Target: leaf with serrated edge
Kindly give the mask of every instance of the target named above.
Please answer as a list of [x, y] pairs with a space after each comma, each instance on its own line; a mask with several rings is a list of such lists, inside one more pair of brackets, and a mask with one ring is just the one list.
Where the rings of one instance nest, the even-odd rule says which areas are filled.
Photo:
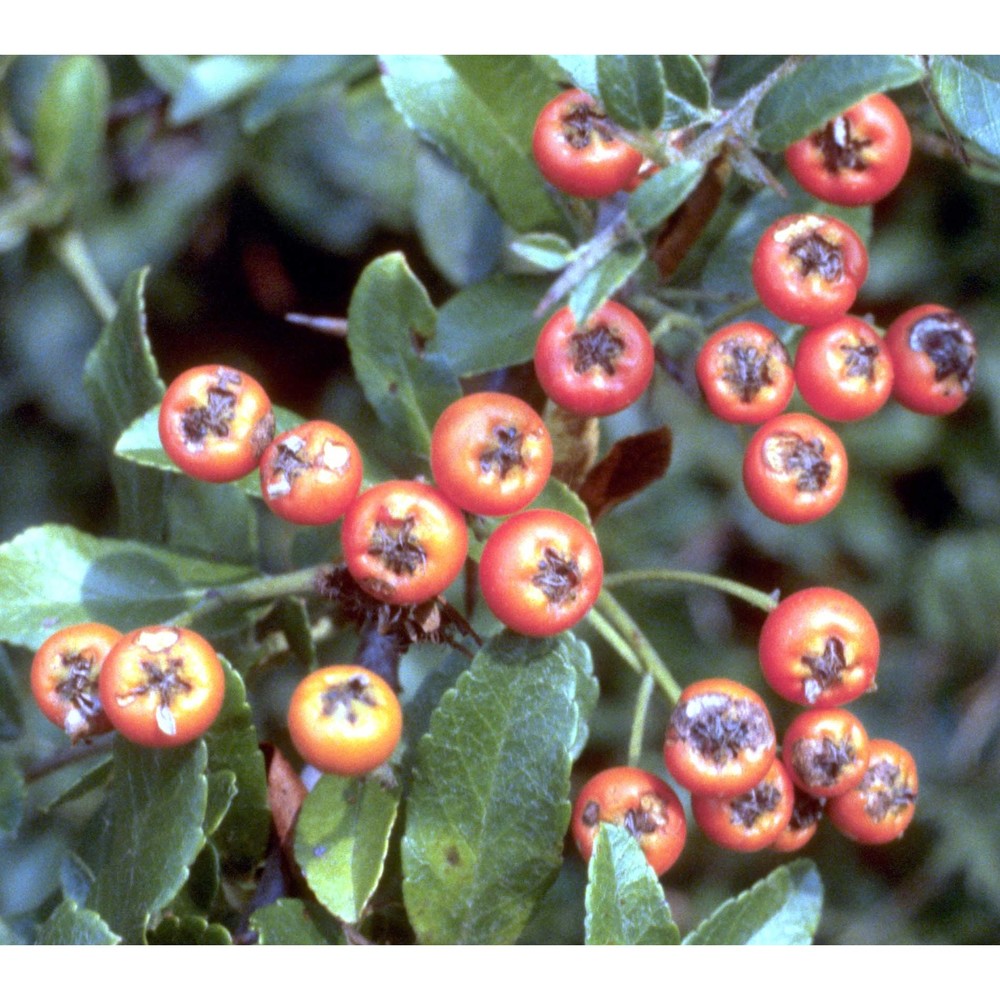
[[[383, 57], [383, 84], [387, 94], [409, 125], [448, 155], [497, 208], [503, 218], [517, 231], [562, 228], [562, 218], [546, 189], [531, 154], [531, 135], [538, 112], [558, 91], [531, 56], [462, 57], [393, 55]], [[514, 92], [518, 100], [509, 99]]]
[[391, 253], [375, 260], [367, 266], [355, 286], [348, 312], [348, 344], [355, 373], [369, 402], [388, 431], [418, 454], [428, 454], [431, 430], [441, 412], [461, 395], [461, 388], [444, 357], [435, 350], [436, 313], [423, 286], [409, 268], [402, 253]]
[[430, 728], [418, 746], [402, 850], [405, 905], [419, 940], [425, 943], [513, 943], [558, 871], [570, 811], [569, 786], [571, 752], [577, 745], [582, 723], [579, 693], [581, 674], [589, 662], [582, 643], [569, 633], [545, 640], [534, 640], [504, 632], [487, 642], [433, 713]]
[[585, 942], [589, 945], [674, 945], [679, 943], [680, 935], [659, 882], [635, 838], [621, 827], [604, 823], [599, 829], [589, 863], [586, 896]]
[[96, 912], [80, 907], [72, 900], [66, 899], [56, 908], [44, 923], [40, 925], [35, 941], [39, 945], [113, 945], [120, 942], [120, 936], [114, 933]]
[[167, 620], [201, 602], [208, 590], [255, 577], [255, 568], [189, 558], [143, 543], [97, 538], [68, 526], [46, 525], [30, 528], [0, 547], [0, 599], [6, 611], [0, 619], [0, 639], [35, 649], [57, 628], [89, 621], [102, 621], [123, 631], [149, 623]]
[[[86, 359], [83, 379], [85, 388], [95, 410], [105, 444], [110, 448], [129, 424], [151, 407], [158, 404], [165, 390], [147, 337], [144, 292], [149, 269], [144, 268], [132, 272], [125, 281], [119, 296], [115, 315], [106, 326]], [[113, 461], [112, 470], [123, 534], [156, 542], [162, 538], [166, 514], [162, 476], [137, 469], [119, 461]]]
[[102, 819], [104, 827], [99, 843], [96, 879], [87, 902], [126, 943], [142, 943], [149, 920], [176, 896], [204, 842], [203, 825], [207, 800], [206, 762], [208, 753], [202, 740], [166, 750], [153, 750], [131, 744], [119, 737], [116, 741], [112, 779]]
[[1000, 57], [993, 55], [965, 56], [941, 56], [931, 57], [931, 80], [944, 113], [962, 135], [974, 141], [984, 150], [994, 156], [1000, 155]]
[[312, 891], [327, 910], [348, 923], [357, 923], [380, 879], [400, 798], [399, 789], [387, 789], [377, 779], [349, 778], [325, 774], [305, 799], [298, 817], [295, 838], [295, 857]]
[[776, 869], [749, 889], [726, 902], [684, 939], [684, 944], [698, 945], [715, 944], [748, 944], [803, 945], [812, 942], [821, 914], [823, 887], [818, 870], [812, 860], [800, 859]]
[[265, 763], [242, 678], [224, 657], [220, 657], [226, 677], [225, 697], [219, 715], [205, 736], [209, 754], [209, 770], [213, 772], [231, 772], [235, 780], [235, 797], [229, 804], [214, 839], [228, 866], [242, 871], [253, 867], [262, 857], [266, 849], [270, 826]]

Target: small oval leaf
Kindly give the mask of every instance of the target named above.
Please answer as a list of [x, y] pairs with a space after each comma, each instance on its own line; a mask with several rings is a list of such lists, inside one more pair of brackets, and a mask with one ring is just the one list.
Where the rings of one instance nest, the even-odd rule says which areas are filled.
[[630, 129], [644, 130], [656, 128], [663, 118], [665, 107], [665, 84], [663, 68], [657, 55], [598, 55], [596, 64], [600, 99], [606, 111], [614, 121]]
[[985, 151], [995, 156], [1000, 156], [1000, 59], [994, 54], [974, 56], [936, 56], [931, 58], [931, 80], [938, 97], [941, 109], [962, 135], [972, 140]]
[[316, 897], [329, 912], [349, 923], [358, 922], [381, 877], [390, 835], [400, 800], [399, 789], [388, 789], [375, 778], [356, 779], [324, 774], [305, 799], [297, 822], [294, 850], [296, 860]]
[[428, 455], [432, 427], [440, 413], [461, 394], [460, 385], [444, 357], [436, 351], [436, 312], [425, 289], [409, 268], [402, 254], [392, 253], [375, 260], [367, 266], [355, 286], [348, 312], [348, 344], [355, 372], [368, 400], [389, 432], [418, 454]]
[[110, 96], [110, 88], [107, 71], [102, 61], [93, 56], [77, 55], [59, 60], [49, 73], [38, 106], [33, 133], [36, 163], [42, 176], [52, 184], [65, 187], [76, 193], [93, 177], [104, 143]]

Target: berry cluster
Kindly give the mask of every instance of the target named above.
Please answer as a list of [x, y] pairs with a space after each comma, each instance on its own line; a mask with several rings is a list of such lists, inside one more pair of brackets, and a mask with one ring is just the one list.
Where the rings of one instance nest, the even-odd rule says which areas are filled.
[[[183, 373], [169, 386], [159, 411], [159, 433], [164, 450], [183, 472], [204, 481], [226, 483], [258, 471], [262, 500], [278, 517], [303, 526], [340, 521], [345, 573], [379, 608], [437, 605], [465, 567], [469, 544], [467, 516], [501, 518], [484, 543], [477, 572], [483, 600], [500, 622], [527, 636], [551, 636], [580, 622], [598, 598], [603, 580], [602, 554], [589, 527], [561, 511], [531, 507], [553, 471], [553, 444], [543, 419], [522, 399], [495, 391], [468, 394], [445, 409], [432, 430], [429, 458], [434, 482], [394, 479], [363, 489], [363, 458], [350, 434], [330, 422], [313, 420], [276, 436], [272, 405], [258, 381], [231, 367], [206, 364]], [[965, 400], [974, 378], [975, 340], [964, 320], [939, 305], [922, 305], [901, 315], [882, 338], [869, 324], [848, 314], [868, 271], [867, 252], [857, 233], [837, 218], [808, 213], [780, 218], [760, 237], [750, 270], [761, 301], [778, 319], [805, 327], [794, 358], [773, 332], [758, 323], [735, 323], [713, 333], [698, 355], [696, 374], [710, 409], [725, 421], [761, 425], [749, 442], [743, 471], [747, 492], [764, 513], [787, 524], [815, 520], [836, 506], [846, 486], [847, 458], [839, 437], [816, 416], [785, 412], [796, 386], [807, 404], [824, 420], [849, 421], [871, 416], [893, 395], [921, 413], [948, 414]], [[667, 772], [691, 794], [693, 816], [709, 838], [735, 850], [797, 849], [812, 835], [824, 810], [835, 826], [862, 843], [882, 843], [900, 835], [913, 815], [918, 780], [912, 757], [895, 743], [869, 739], [859, 720], [840, 706], [873, 689], [879, 654], [878, 630], [865, 609], [845, 593], [818, 587], [791, 595], [772, 609], [761, 632], [759, 654], [763, 677], [777, 694], [807, 709], [791, 724], [780, 747], [766, 703], [756, 692], [724, 677], [697, 681], [679, 694], [663, 745]], [[92, 622], [62, 630], [41, 645], [32, 667], [32, 688], [43, 712], [76, 741], [115, 729], [142, 746], [169, 747], [198, 738], [212, 725], [222, 706], [226, 675], [215, 651], [198, 633], [169, 623], [121, 633]], [[563, 307], [541, 328], [533, 360], [538, 381], [553, 405], [590, 419], [621, 411], [645, 393], [655, 367], [653, 345], [643, 322], [620, 302], [608, 301], [581, 322]], [[403, 723], [399, 700], [386, 679], [359, 665], [333, 665], [311, 672], [295, 689], [288, 710], [289, 736], [304, 760], [327, 772], [361, 775], [387, 762], [399, 743]], [[837, 205], [866, 204], [889, 193], [905, 172], [911, 146], [905, 120], [886, 97], [859, 104], [788, 151], [788, 167], [809, 191]], [[545, 106], [535, 127], [534, 148], [540, 171], [553, 185], [576, 197], [601, 198], [634, 188], [657, 168], [626, 142], [588, 94], [571, 90]], [[686, 834], [684, 810], [676, 793], [661, 779], [629, 766], [602, 771], [583, 787], [571, 823], [580, 852], [588, 858], [600, 822], [620, 823], [635, 836], [659, 875], [681, 854]]]
[[[730, 422], [761, 425], [746, 449], [742, 476], [748, 495], [763, 513], [783, 523], [805, 523], [825, 515], [839, 502], [847, 483], [847, 458], [839, 437], [824, 421], [847, 422], [871, 417], [892, 397], [914, 412], [935, 415], [949, 414], [962, 405], [972, 387], [977, 353], [974, 335], [965, 320], [944, 306], [928, 303], [905, 311], [882, 336], [866, 321], [848, 313], [868, 273], [868, 256], [860, 237], [844, 221], [825, 215], [801, 214], [781, 217], [759, 238], [751, 264], [752, 279], [762, 304], [779, 319], [804, 327], [793, 358], [774, 334], [761, 324], [740, 321], [716, 331], [702, 346], [696, 362], [696, 376], [711, 412]], [[886, 196], [900, 182], [910, 158], [911, 140], [906, 120], [888, 97], [873, 95], [786, 150], [788, 167], [805, 190], [831, 203], [846, 206], [870, 204]], [[784, 413], [795, 387], [817, 416]]]
[[[844, 592], [818, 587], [796, 592], [779, 603], [769, 614], [761, 631], [758, 652], [763, 677], [779, 696], [808, 708], [790, 723], [780, 744], [765, 700], [753, 689], [725, 677], [697, 680], [682, 691], [671, 714], [664, 744], [664, 763], [671, 777], [691, 794], [691, 813], [708, 838], [731, 851], [750, 852], [770, 847], [783, 852], [798, 850], [815, 834], [824, 811], [838, 831], [863, 844], [883, 844], [900, 836], [913, 818], [918, 785], [915, 761], [905, 749], [890, 740], [870, 739], [858, 718], [841, 706], [874, 689], [879, 655], [879, 632], [865, 608]], [[583, 858], [589, 858], [599, 822], [618, 823], [631, 831], [659, 876], [681, 855], [686, 835], [683, 810], [674, 791], [659, 778], [636, 768], [610, 768], [593, 777], [580, 791], [573, 814], [573, 834]]]
[[[917, 413], [946, 414], [961, 405], [971, 388], [976, 355], [973, 333], [956, 314], [938, 305], [922, 305], [899, 316], [883, 338], [868, 322], [848, 314], [868, 273], [868, 252], [854, 229], [833, 216], [802, 214], [779, 218], [759, 239], [750, 269], [761, 303], [781, 321], [805, 327], [793, 357], [775, 333], [757, 322], [736, 322], [712, 333], [697, 356], [696, 377], [711, 411], [725, 421], [759, 426], [747, 445], [742, 476], [749, 496], [763, 513], [785, 524], [809, 523], [831, 511], [845, 492], [848, 463], [843, 443], [825, 421], [855, 421], [874, 415], [892, 395]], [[672, 713], [664, 747], [666, 769], [691, 794], [693, 817], [709, 838], [733, 850], [798, 850], [814, 834], [824, 810], [836, 828], [862, 843], [883, 843], [900, 836], [912, 818], [917, 790], [916, 766], [907, 751], [888, 740], [870, 740], [858, 718], [840, 706], [874, 689], [880, 642], [875, 622], [858, 601], [829, 587], [794, 593], [772, 609], [761, 632], [759, 654], [763, 677], [778, 695], [806, 708], [791, 724], [780, 747], [766, 703], [755, 691], [726, 678], [697, 681], [682, 692]], [[653, 367], [653, 349], [641, 321], [618, 303], [609, 302], [579, 328], [568, 308], [557, 313], [542, 330], [535, 354], [535, 373], [551, 400], [573, 413], [598, 416], [628, 406], [646, 389]], [[908, 126], [891, 99], [875, 94], [787, 150], [788, 168], [807, 191], [835, 205], [869, 205], [892, 191], [905, 174], [912, 146]], [[562, 94], [543, 108], [534, 130], [534, 153], [540, 172], [554, 187], [576, 197], [601, 198], [633, 189], [652, 172], [590, 96], [576, 89]], [[679, 858], [686, 836], [685, 813], [675, 792], [658, 777], [633, 767], [613, 767], [594, 776], [579, 792], [572, 818], [572, 833], [582, 856], [589, 859], [600, 822], [618, 823], [633, 834], [658, 876]], [[797, 387], [805, 403], [818, 415], [785, 412]], [[627, 381], [631, 387], [612, 393], [610, 384]]]
[[[530, 636], [550, 635], [573, 625], [585, 615], [599, 595], [603, 574], [601, 555], [593, 535], [580, 521], [553, 509], [522, 510], [544, 490], [553, 465], [553, 444], [542, 418], [520, 398], [496, 392], [471, 393], [446, 408], [434, 426], [429, 454], [435, 486], [419, 480], [390, 480], [362, 490], [362, 458], [352, 438], [338, 426], [316, 420], [274, 437], [274, 417], [265, 391], [252, 377], [226, 366], [202, 366], [181, 374], [169, 387], [161, 407], [159, 426], [163, 448], [184, 472], [213, 483], [237, 479], [259, 468], [262, 499], [275, 514], [298, 525], [328, 524], [342, 518], [341, 539], [346, 570], [357, 587], [379, 605], [414, 607], [436, 602], [463, 570], [468, 550], [466, 514], [506, 518], [488, 537], [479, 564], [480, 587], [486, 604], [504, 624]], [[397, 696], [383, 679], [361, 667], [325, 667], [301, 681], [289, 707], [289, 735], [303, 758], [322, 770], [346, 774], [362, 773], [388, 760], [400, 739], [402, 719]], [[609, 304], [608, 319], [594, 319], [583, 349], [592, 353], [602, 374], [597, 392], [603, 412], [621, 408], [641, 393], [653, 370], [648, 334], [636, 317]], [[635, 341], [647, 349], [640, 382], [605, 377], [627, 367], [618, 363], [625, 340], [629, 357]], [[563, 351], [580, 382], [588, 373], [570, 323]]]

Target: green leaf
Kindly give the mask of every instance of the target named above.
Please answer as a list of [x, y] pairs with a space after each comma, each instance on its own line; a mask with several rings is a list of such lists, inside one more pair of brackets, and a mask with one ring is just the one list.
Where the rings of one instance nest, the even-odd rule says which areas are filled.
[[611, 824], [602, 823], [597, 835], [588, 868], [585, 933], [587, 945], [674, 945], [679, 943], [680, 935], [658, 879], [634, 837], [622, 827]]
[[674, 128], [700, 120], [711, 107], [711, 88], [699, 61], [692, 55], [664, 55], [660, 57], [667, 94], [667, 107], [665, 127]]
[[717, 944], [799, 945], [811, 943], [821, 916], [823, 889], [818, 870], [811, 860], [799, 859], [776, 869], [749, 889], [726, 902], [684, 939], [683, 943], [696, 945]]
[[[208, 840], [190, 867], [188, 879], [182, 889], [169, 905], [168, 912], [177, 916], [191, 915], [204, 916], [212, 909], [218, 896], [221, 885], [221, 864], [219, 854], [212, 842]], [[210, 832], [212, 817], [209, 811], [213, 807], [212, 798], [212, 779], [227, 772], [218, 772], [208, 775], [209, 787], [209, 798], [206, 808], [206, 818], [202, 828], [207, 836]]]
[[68, 526], [47, 525], [32, 527], [0, 547], [0, 599], [6, 611], [0, 620], [0, 639], [35, 649], [57, 628], [89, 621], [102, 621], [123, 631], [153, 622], [164, 621], [198, 604], [209, 589], [254, 577], [255, 569], [189, 558], [137, 542], [95, 538]]
[[592, 523], [589, 513], [585, 504], [576, 493], [566, 484], [551, 476], [543, 490], [530, 507], [545, 508], [558, 510], [575, 518], [592, 530]]
[[461, 387], [444, 358], [435, 351], [436, 314], [425, 289], [409, 268], [402, 254], [392, 253], [375, 260], [367, 266], [355, 286], [348, 312], [348, 344], [355, 373], [369, 401], [392, 436], [419, 454], [428, 454], [431, 430], [441, 412], [461, 394]]
[[153, 750], [128, 743], [119, 737], [115, 746], [113, 776], [102, 818], [103, 830], [97, 846], [96, 880], [87, 903], [128, 943], [142, 943], [148, 921], [172, 900], [187, 879], [188, 871], [205, 842], [202, 829], [207, 801], [206, 750], [203, 741], [165, 750]]
[[237, 793], [236, 775], [231, 771], [223, 770], [218, 770], [208, 773], [208, 794], [204, 824], [204, 831], [207, 837], [214, 834], [225, 817]]
[[120, 936], [114, 933], [95, 911], [79, 907], [72, 899], [65, 899], [39, 928], [35, 941], [36, 945], [114, 945], [121, 941]]
[[192, 60], [188, 63], [186, 76], [174, 90], [168, 117], [172, 125], [186, 125], [211, 114], [244, 97], [259, 86], [272, 73], [278, 68], [280, 57], [268, 56], [213, 55]]
[[656, 55], [628, 55], [597, 55], [596, 64], [600, 100], [605, 110], [614, 121], [628, 128], [637, 130], [652, 129], [660, 125], [665, 111], [665, 81], [663, 67]]
[[500, 275], [476, 284], [456, 294], [439, 310], [437, 344], [454, 371], [462, 378], [529, 361], [533, 357], [535, 344], [545, 318], [535, 316], [535, 310], [547, 289], [550, 279], [522, 276]]
[[25, 785], [22, 773], [13, 756], [3, 752], [0, 756], [0, 841], [3, 837], [15, 835], [23, 819], [25, 796]]
[[399, 789], [388, 789], [375, 778], [359, 779], [325, 774], [306, 797], [297, 820], [295, 839], [295, 858], [316, 898], [332, 914], [349, 923], [356, 923], [362, 916], [366, 905], [381, 878], [390, 836], [400, 801]]
[[292, 898], [284, 898], [254, 911], [250, 919], [250, 927], [257, 933], [259, 945], [326, 945], [332, 941], [323, 933], [304, 901]]
[[227, 928], [220, 924], [210, 922], [203, 917], [195, 915], [176, 916], [172, 915], [162, 919], [148, 935], [148, 943], [152, 945], [229, 945], [233, 944], [231, 935]]
[[227, 865], [241, 871], [252, 868], [265, 853], [270, 829], [270, 813], [267, 795], [266, 768], [243, 679], [224, 658], [220, 657], [226, 676], [225, 696], [220, 714], [205, 736], [209, 757], [209, 772], [231, 772], [235, 778], [236, 793], [213, 837]]
[[507, 249], [518, 269], [526, 273], [533, 274], [560, 271], [569, 263], [575, 251], [571, 243], [560, 235], [551, 233], [528, 233], [511, 241]]
[[320, 90], [333, 84], [347, 84], [378, 70], [375, 58], [369, 55], [321, 55], [301, 54], [286, 57], [248, 101], [242, 112], [242, 127], [249, 132], [256, 132], [272, 122], [283, 113], [306, 101]]
[[76, 800], [89, 792], [106, 784], [112, 769], [112, 759], [109, 747], [108, 752], [101, 752], [79, 763], [75, 767], [63, 769], [69, 773], [71, 780], [57, 782], [55, 787], [49, 791], [47, 784], [43, 784], [41, 793], [36, 792], [33, 801], [41, 813], [49, 812], [62, 805]]
[[110, 88], [107, 71], [102, 61], [94, 56], [76, 55], [59, 60], [49, 73], [39, 101], [33, 135], [35, 159], [40, 174], [53, 185], [65, 188], [75, 195], [94, 175], [103, 147], [110, 97]]
[[144, 72], [156, 85], [169, 94], [173, 95], [177, 93], [187, 78], [193, 61], [190, 57], [183, 55], [157, 54], [143, 54], [136, 57]]
[[485, 278], [495, 269], [502, 248], [503, 226], [499, 217], [481, 193], [470, 186], [465, 176], [432, 148], [422, 145], [416, 161], [416, 187], [414, 199], [414, 217], [422, 245], [434, 264], [453, 285], [461, 287]]
[[678, 208], [697, 186], [704, 173], [704, 165], [696, 161], [681, 161], [658, 172], [643, 183], [629, 198], [627, 211], [629, 219], [635, 228], [642, 232], [647, 232], [657, 227], [673, 212]]
[[486, 643], [432, 715], [430, 729], [418, 745], [402, 849], [404, 901], [413, 927], [422, 943], [514, 943], [560, 867], [563, 841], [570, 815], [569, 778], [572, 751], [577, 745], [582, 726], [581, 677], [589, 674], [589, 653], [570, 632], [547, 640], [532, 640], [505, 632]]
[[961, 134], [972, 140], [990, 155], [1000, 156], [1000, 57], [995, 55], [933, 56], [930, 61], [931, 81], [938, 96], [941, 109]]
[[757, 110], [755, 124], [759, 132], [758, 143], [764, 150], [781, 152], [791, 143], [811, 133], [844, 110], [871, 94], [901, 87], [920, 80], [925, 70], [918, 58], [899, 55], [821, 55], [812, 57], [773, 87], [762, 100]]
[[276, 622], [287, 642], [291, 652], [307, 670], [312, 671], [320, 666], [314, 637], [312, 633], [312, 624], [305, 598], [289, 597], [281, 600], [275, 608]]
[[646, 259], [645, 246], [638, 242], [629, 242], [618, 246], [600, 260], [598, 264], [582, 276], [570, 294], [568, 305], [575, 317], [587, 318], [610, 297], [614, 295], [638, 269]]
[[529, 56], [491, 56], [451, 57], [423, 55], [419, 56], [385, 56], [382, 60], [384, 89], [410, 126], [442, 150], [495, 205], [503, 218], [516, 230], [562, 229], [563, 221], [536, 167], [531, 152], [531, 137], [537, 113], [557, 93], [548, 77]]
[[168, 536], [170, 548], [190, 554], [211, 557], [223, 552], [230, 559], [252, 566], [258, 562], [258, 505], [251, 500], [260, 496], [259, 476], [256, 471], [249, 478], [257, 490], [251, 494], [250, 483], [206, 483], [182, 475], [170, 476], [166, 489], [166, 502], [169, 521]]
[[[147, 336], [144, 293], [148, 270], [140, 269], [131, 273], [123, 285], [115, 316], [106, 326], [87, 358], [84, 370], [84, 385], [94, 407], [105, 443], [110, 448], [129, 424], [150, 408], [158, 405], [165, 388], [160, 378]], [[164, 503], [162, 477], [116, 461], [112, 468], [122, 530], [126, 535], [151, 541], [162, 541], [166, 514]]]

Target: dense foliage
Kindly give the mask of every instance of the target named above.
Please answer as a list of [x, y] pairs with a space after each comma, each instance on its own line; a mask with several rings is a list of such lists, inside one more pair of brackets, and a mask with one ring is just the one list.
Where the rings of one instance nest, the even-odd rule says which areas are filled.
[[[824, 55], [820, 57], [11, 57], [0, 57], [0, 424], [5, 482], [0, 504], [0, 936], [1, 943], [514, 943], [973, 943], [1000, 937], [1000, 721], [1000, 374], [997, 185], [1000, 181], [1000, 58]], [[191, 364], [232, 363], [257, 377], [274, 401], [279, 432], [318, 417], [349, 429], [364, 456], [366, 484], [428, 474], [434, 421], [463, 392], [498, 388], [545, 405], [530, 362], [543, 320], [564, 304], [585, 317], [613, 294], [644, 317], [657, 348], [653, 384], [636, 404], [599, 422], [599, 439], [538, 501], [595, 525], [607, 576], [594, 612], [570, 631], [534, 640], [502, 630], [477, 595], [474, 570], [447, 592], [456, 617], [370, 621], [351, 613], [336, 578], [314, 576], [340, 559], [339, 526], [296, 527], [263, 506], [256, 474], [232, 484], [200, 483], [179, 474], [157, 438], [157, 411], [167, 382]], [[659, 881], [624, 830], [602, 826], [587, 865], [567, 837], [574, 794], [596, 771], [628, 761], [663, 775], [662, 736], [676, 690], [704, 676], [727, 676], [763, 691], [756, 651], [768, 593], [833, 586], [863, 601], [882, 634], [877, 694], [858, 703], [867, 732], [907, 745], [921, 770], [917, 815], [902, 841], [863, 848], [824, 825], [799, 858], [724, 852], [692, 827], [682, 857]], [[850, 481], [838, 508], [813, 524], [779, 525], [753, 507], [740, 480], [747, 431], [714, 418], [701, 399], [693, 368], [700, 343], [727, 321], [764, 321], [790, 346], [799, 330], [762, 310], [749, 274], [756, 239], [777, 217], [803, 211], [835, 213], [862, 235], [872, 266], [853, 311], [883, 331], [906, 308], [931, 300], [959, 311], [979, 337], [979, 375], [967, 404], [949, 417], [923, 417], [891, 401], [870, 419], [839, 428], [850, 459]], [[224, 662], [225, 702], [205, 737], [169, 750], [138, 747], [113, 734], [75, 745], [37, 711], [27, 683], [32, 653], [58, 626], [100, 620], [123, 631], [158, 623], [190, 626], [210, 639]], [[285, 719], [290, 694], [308, 670], [371, 653], [379, 623], [395, 635], [405, 729], [391, 766], [363, 779], [323, 775], [307, 793]], [[913, 129], [914, 156], [899, 188], [873, 208], [831, 209], [800, 189], [784, 167], [783, 150], [870, 93], [890, 91]], [[594, 203], [558, 193], [539, 174], [530, 145], [539, 109], [570, 83], [595, 95], [661, 169], [633, 191]], [[494, 521], [470, 519], [473, 562]], [[795, 712], [766, 692], [779, 732]]]

